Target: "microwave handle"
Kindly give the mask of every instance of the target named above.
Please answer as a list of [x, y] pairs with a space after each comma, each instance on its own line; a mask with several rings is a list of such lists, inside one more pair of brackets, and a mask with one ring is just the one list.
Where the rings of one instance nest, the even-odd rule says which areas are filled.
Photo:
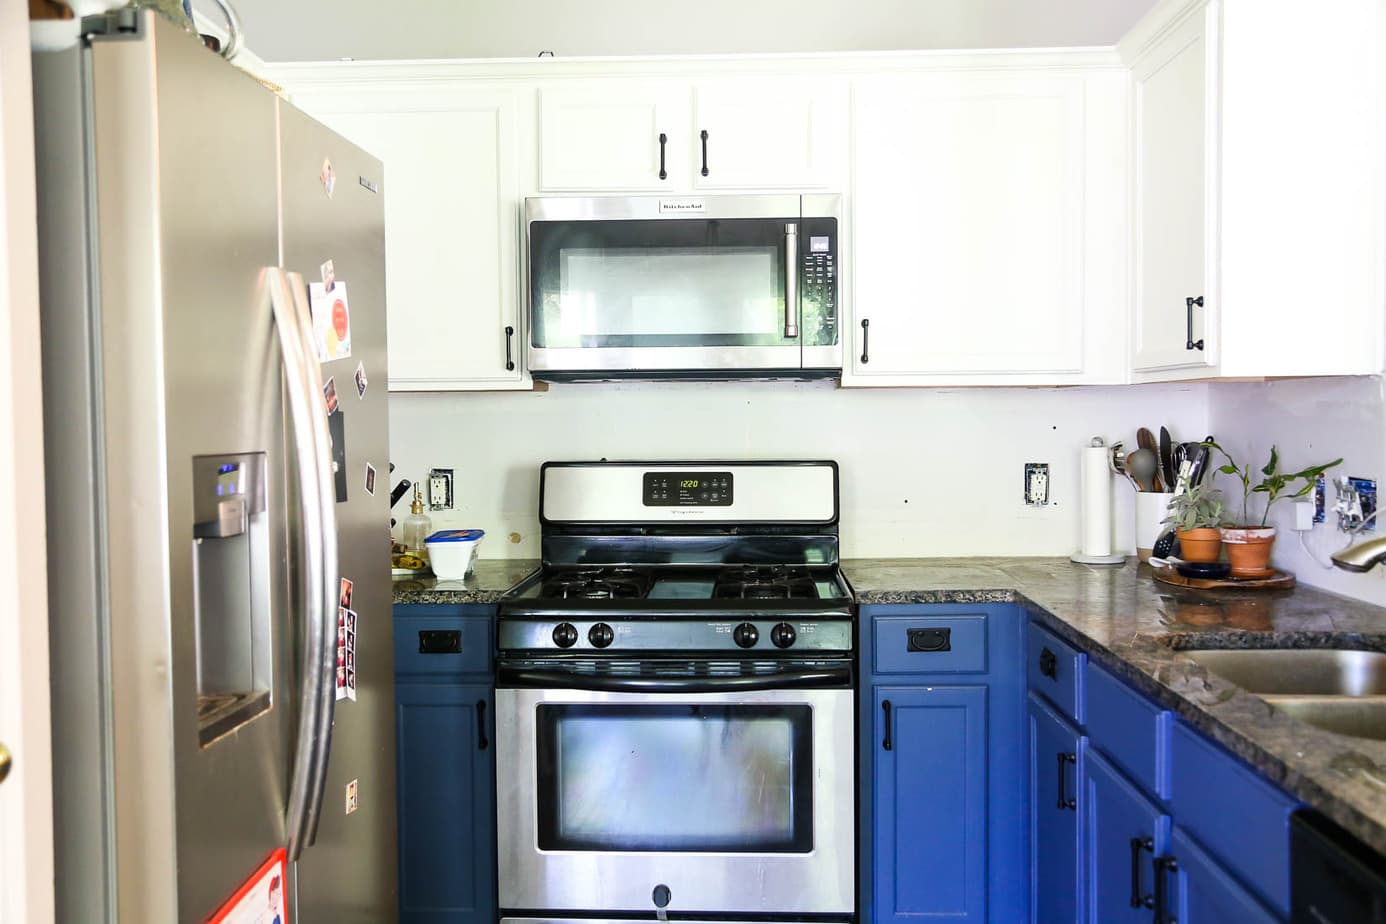
[[799, 311], [798, 284], [798, 241], [797, 224], [788, 222], [785, 226], [785, 301], [784, 338], [791, 339], [798, 337], [798, 315]]

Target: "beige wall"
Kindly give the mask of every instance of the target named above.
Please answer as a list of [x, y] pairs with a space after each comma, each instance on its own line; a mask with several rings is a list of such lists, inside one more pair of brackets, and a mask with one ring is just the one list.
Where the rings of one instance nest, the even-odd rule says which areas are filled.
[[14, 755], [14, 770], [0, 788], [0, 921], [44, 924], [53, 920], [53, 875], [45, 544], [43, 532], [43, 472], [34, 176], [27, 10], [25, 0], [0, 0], [0, 217], [0, 430], [0, 740]]

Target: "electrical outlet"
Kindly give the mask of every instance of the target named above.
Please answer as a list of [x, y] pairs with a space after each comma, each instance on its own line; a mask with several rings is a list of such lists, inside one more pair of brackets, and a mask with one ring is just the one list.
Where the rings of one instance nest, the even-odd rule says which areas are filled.
[[454, 482], [454, 469], [435, 468], [430, 470], [428, 478], [428, 497], [430, 509], [436, 511], [453, 509], [454, 504], [453, 488]]
[[1026, 463], [1024, 469], [1024, 501], [1029, 506], [1046, 506], [1049, 502], [1049, 467], [1047, 463]]
[[1349, 476], [1343, 476], [1334, 479], [1336, 499], [1334, 509], [1338, 516], [1338, 525], [1340, 532], [1375, 531], [1376, 497], [1376, 484], [1375, 480]]

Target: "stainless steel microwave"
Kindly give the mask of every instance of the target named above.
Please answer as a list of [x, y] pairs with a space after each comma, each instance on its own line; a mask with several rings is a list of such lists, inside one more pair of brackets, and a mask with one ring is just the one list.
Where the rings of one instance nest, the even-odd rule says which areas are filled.
[[535, 379], [567, 381], [640, 377], [725, 378], [766, 377], [804, 378], [834, 376], [842, 369], [839, 226], [841, 199], [838, 195], [731, 195], [698, 197], [527, 198], [528, 368]]

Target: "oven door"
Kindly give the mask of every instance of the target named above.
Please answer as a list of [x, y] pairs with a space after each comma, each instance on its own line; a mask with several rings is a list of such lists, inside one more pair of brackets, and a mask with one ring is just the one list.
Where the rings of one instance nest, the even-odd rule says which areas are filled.
[[500, 907], [508, 911], [655, 913], [662, 897], [670, 913], [849, 914], [854, 906], [854, 851], [853, 692], [849, 689], [776, 689], [751, 692], [664, 693], [501, 688], [496, 699]]
[[740, 196], [699, 199], [617, 198], [528, 200], [529, 368], [537, 378], [574, 378], [578, 373], [622, 375], [701, 371], [841, 369], [836, 300], [836, 217], [803, 213], [836, 209], [836, 197], [813, 197], [833, 204], [809, 203], [799, 196]]

